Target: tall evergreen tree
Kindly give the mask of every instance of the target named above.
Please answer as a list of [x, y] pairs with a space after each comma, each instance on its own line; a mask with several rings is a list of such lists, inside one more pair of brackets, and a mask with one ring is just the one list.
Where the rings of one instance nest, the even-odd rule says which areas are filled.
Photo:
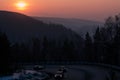
[[73, 42], [68, 40], [69, 39], [65, 39], [64, 44], [63, 42], [62, 52], [61, 57], [62, 55], [62, 60], [69, 61], [74, 61], [78, 59], [78, 55], [76, 53], [75, 46]]
[[85, 36], [85, 45], [84, 49], [85, 53], [84, 52], [86, 60], [88, 61], [92, 61], [94, 59], [93, 48], [92, 40], [88, 32], [87, 32]]
[[42, 56], [41, 55], [41, 51], [40, 53], [41, 47], [40, 40], [37, 38], [33, 38], [32, 41], [33, 39], [32, 44], [32, 52], [33, 58], [36, 62], [40, 61], [40, 60]]
[[11, 58], [10, 53], [11, 55], [10, 50], [10, 43], [8, 39], [6, 34], [5, 33], [1, 33], [0, 36], [0, 74], [7, 74], [5, 73], [9, 72], [11, 63]]
[[46, 36], [43, 38], [43, 40], [42, 44], [43, 42], [42, 47], [42, 57], [43, 61], [47, 62], [45, 61], [47, 61], [48, 50], [49, 46], [49, 42]]
[[111, 59], [112, 59], [111, 63], [114, 64], [116, 64], [117, 65], [119, 60], [120, 52], [120, 26], [117, 30], [116, 34], [114, 38], [112, 46], [113, 48], [112, 55]]
[[104, 56], [103, 52], [102, 47], [103, 44], [101, 35], [99, 27], [96, 29], [96, 31], [94, 35], [94, 50], [95, 60], [98, 62], [102, 62], [104, 57], [103, 54]]

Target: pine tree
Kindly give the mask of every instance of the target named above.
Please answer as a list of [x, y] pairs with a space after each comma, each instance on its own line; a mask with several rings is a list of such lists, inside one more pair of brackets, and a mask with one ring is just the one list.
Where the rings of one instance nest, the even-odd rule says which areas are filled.
[[32, 41], [32, 53], [33, 57], [36, 62], [40, 61], [40, 60], [42, 56], [41, 55], [40, 48], [41, 50], [40, 40], [37, 38], [33, 38]]
[[103, 49], [103, 44], [101, 35], [99, 27], [96, 29], [96, 31], [94, 35], [94, 52], [95, 60], [98, 62], [102, 62], [103, 60], [104, 55], [103, 57], [104, 54], [103, 53], [102, 47]]
[[0, 36], [0, 74], [7, 74], [5, 73], [9, 72], [11, 63], [11, 58], [10, 53], [11, 55], [10, 50], [10, 43], [8, 39], [6, 34], [5, 33], [1, 33]]
[[42, 58], [45, 63], [47, 60], [47, 58], [46, 58], [48, 54], [49, 42], [46, 36], [44, 36], [43, 40], [42, 44], [43, 42], [42, 47]]
[[85, 45], [84, 49], [85, 53], [85, 57], [87, 61], [92, 61], [93, 57], [94, 59], [93, 51], [93, 47], [92, 40], [88, 32], [87, 32], [85, 36]]

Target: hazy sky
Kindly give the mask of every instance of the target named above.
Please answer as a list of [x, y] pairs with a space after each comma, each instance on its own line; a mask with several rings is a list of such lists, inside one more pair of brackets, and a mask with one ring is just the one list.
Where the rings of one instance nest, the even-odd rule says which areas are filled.
[[[114, 15], [120, 13], [120, 0], [0, 0], [0, 10], [7, 10], [16, 12], [20, 12], [25, 14], [35, 16], [50, 17], [54, 17], [71, 18], [76, 18], [92, 20], [102, 21], [109, 16]], [[14, 5], [14, 4], [19, 1], [24, 1], [30, 5], [26, 7], [28, 8], [27, 9], [23, 11], [17, 10], [17, 9]]]

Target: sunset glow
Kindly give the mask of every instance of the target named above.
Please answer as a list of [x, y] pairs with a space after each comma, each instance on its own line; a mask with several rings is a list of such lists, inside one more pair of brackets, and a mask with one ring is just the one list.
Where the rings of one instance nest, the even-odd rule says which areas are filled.
[[5, 10], [18, 12], [23, 13], [27, 15], [34, 16], [51, 17], [57, 17], [70, 18], [74, 18], [87, 19], [91, 20], [104, 21], [105, 18], [109, 16], [116, 15], [114, 14], [120, 13], [120, 0], [1, 0], [0, 3], [0, 10]]
[[26, 9], [28, 4], [26, 2], [22, 1], [21, 1], [19, 2], [18, 2], [15, 4], [17, 8], [17, 9], [21, 10], [25, 10]]

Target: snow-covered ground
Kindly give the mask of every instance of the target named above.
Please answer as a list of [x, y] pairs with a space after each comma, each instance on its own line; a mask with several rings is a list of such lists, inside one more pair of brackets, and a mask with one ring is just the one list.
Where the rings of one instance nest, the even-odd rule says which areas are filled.
[[[88, 65], [67, 65], [66, 68], [67, 68], [67, 72], [65, 74], [65, 79], [63, 80], [111, 80], [111, 74], [110, 76], [111, 72], [109, 71], [111, 71], [110, 69], [103, 67], [94, 66]], [[49, 72], [56, 73], [56, 72], [59, 68], [61, 66], [56, 66], [50, 65], [45, 67], [47, 68], [45, 70]], [[120, 80], [120, 72], [118, 71], [112, 70], [113, 71], [115, 72], [115, 78], [114, 76], [115, 80]], [[11, 76], [6, 76], [8, 77], [1, 77], [0, 80], [10, 80], [11, 78]]]
[[12, 78], [12, 76], [8, 76], [4, 77], [0, 77], [0, 80], [11, 80]]

